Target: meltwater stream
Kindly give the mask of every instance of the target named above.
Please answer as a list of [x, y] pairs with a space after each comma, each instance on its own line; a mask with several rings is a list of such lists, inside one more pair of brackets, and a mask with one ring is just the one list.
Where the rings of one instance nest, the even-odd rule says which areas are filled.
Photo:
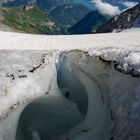
[[101, 95], [100, 90], [96, 82], [89, 78], [88, 74], [84, 73], [85, 72], [79, 70], [77, 65], [71, 61], [71, 57], [63, 57], [63, 59], [61, 55], [60, 61], [57, 65], [57, 79], [58, 87], [54, 84], [53, 90], [50, 90], [50, 93], [46, 96], [40, 98], [34, 101], [27, 106], [22, 113], [19, 122], [16, 136], [16, 140], [104, 140], [109, 140], [108, 125], [108, 118], [105, 107], [104, 107]]

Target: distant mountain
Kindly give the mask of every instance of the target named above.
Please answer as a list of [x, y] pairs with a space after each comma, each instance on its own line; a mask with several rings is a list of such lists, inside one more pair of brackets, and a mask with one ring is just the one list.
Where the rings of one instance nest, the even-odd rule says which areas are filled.
[[1, 7], [0, 10], [0, 29], [2, 30], [6, 30], [30, 33], [41, 34], [67, 34], [66, 30], [60, 25], [53, 20], [48, 14], [36, 7], [30, 6], [26, 6], [28, 7]]
[[106, 33], [114, 31], [119, 32], [125, 29], [132, 28], [140, 27], [140, 4], [138, 4], [132, 8], [129, 9], [125, 11], [121, 14], [118, 16], [116, 16], [112, 18], [98, 28], [96, 32], [99, 33]]
[[84, 18], [74, 25], [68, 29], [69, 33], [72, 34], [87, 34], [96, 32], [96, 29], [102, 24], [107, 21], [108, 18], [104, 16], [97, 11], [96, 10], [92, 12], [91, 12], [84, 17]]
[[93, 0], [72, 0], [73, 3], [75, 3], [83, 5], [88, 8], [92, 10], [95, 10], [95, 4], [91, 1]]
[[67, 28], [68, 28], [75, 24], [80, 20], [86, 15], [90, 12], [91, 12], [88, 8], [80, 4], [64, 4], [66, 5], [59, 6], [55, 8], [55, 9], [50, 12], [52, 13], [50, 13], [52, 17]]
[[33, 3], [36, 3], [36, 0], [0, 0], [0, 5], [3, 6], [19, 6]]
[[[0, 9], [0, 30], [16, 31], [23, 32], [31, 33], [46, 34], [69, 34], [83, 34], [93, 33], [97, 32], [97, 33], [117, 31], [117, 32], [127, 28], [136, 27], [140, 26], [140, 16], [139, 11], [140, 13], [139, 5], [138, 5], [131, 9], [129, 9], [123, 12], [120, 16], [116, 16], [112, 18], [109, 21], [109, 17], [103, 15], [96, 10], [95, 10], [91, 12], [92, 7], [91, 9], [87, 4], [92, 3], [91, 6], [95, 8], [93, 3], [90, 1], [92, 0], [0, 0], [0, 5], [2, 6]], [[127, 2], [130, 0], [105, 0], [102, 2], [108, 2], [114, 5], [116, 5], [122, 8], [122, 10], [124, 6], [126, 8], [122, 3], [123, 2]], [[138, 0], [132, 0], [135, 1], [140, 1]], [[82, 4], [77, 4], [77, 3], [81, 3]], [[87, 5], [85, 6], [82, 5]]]
[[24, 6], [22, 5], [34, 4], [41, 8], [42, 9], [46, 11], [49, 11], [60, 5], [64, 5], [63, 4], [71, 2], [71, 0], [0, 0], [0, 4], [3, 6], [22, 6], [20, 5]]
[[50, 11], [57, 7], [58, 6], [63, 5], [67, 3], [71, 3], [72, 0], [37, 0], [36, 3], [36, 5], [40, 7], [41, 9]]
[[[91, 9], [94, 10], [96, 9], [95, 5], [92, 0], [0, 0], [0, 5], [13, 6], [25, 5], [29, 3], [34, 3], [38, 5], [38, 6], [44, 10], [48, 10], [49, 11], [57, 7], [58, 6], [70, 3], [77, 3], [85, 6], [86, 7]], [[140, 0], [103, 0], [101, 1], [109, 3], [115, 6], [117, 6], [121, 9], [125, 9], [127, 7], [123, 4], [121, 3], [124, 2], [140, 2]]]

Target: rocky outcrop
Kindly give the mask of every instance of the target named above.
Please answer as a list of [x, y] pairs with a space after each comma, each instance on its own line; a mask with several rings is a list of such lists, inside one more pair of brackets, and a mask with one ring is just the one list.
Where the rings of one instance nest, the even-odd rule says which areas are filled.
[[136, 27], [140, 27], [140, 18], [139, 20], [140, 12], [140, 4], [138, 4], [132, 8], [125, 11], [119, 15], [112, 18], [102, 25], [97, 29], [96, 33], [103, 33], [114, 32], [112, 31], [116, 32], [119, 32], [125, 29]]

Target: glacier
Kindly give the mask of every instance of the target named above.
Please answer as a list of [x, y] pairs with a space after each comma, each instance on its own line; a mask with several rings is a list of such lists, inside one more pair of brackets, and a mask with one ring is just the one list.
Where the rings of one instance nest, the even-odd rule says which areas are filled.
[[35, 35], [4, 32], [0, 32], [0, 84], [0, 140], [73, 140], [129, 140], [127, 139], [139, 140], [140, 138], [140, 70], [140, 30], [133, 29], [119, 33], [115, 33], [91, 35], [65, 36], [53, 36]]

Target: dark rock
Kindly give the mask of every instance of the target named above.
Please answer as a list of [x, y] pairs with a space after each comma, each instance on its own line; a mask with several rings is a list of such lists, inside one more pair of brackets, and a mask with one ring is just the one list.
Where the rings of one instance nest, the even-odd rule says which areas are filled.
[[112, 18], [106, 22], [97, 29], [96, 33], [105, 33], [112, 32], [114, 30], [117, 32], [119, 32], [125, 29], [131, 28], [132, 27], [134, 22], [135, 22], [138, 17], [139, 19], [140, 13], [140, 4], [138, 4], [132, 8], [129, 9], [123, 12], [123, 13], [118, 16], [116, 16]]

